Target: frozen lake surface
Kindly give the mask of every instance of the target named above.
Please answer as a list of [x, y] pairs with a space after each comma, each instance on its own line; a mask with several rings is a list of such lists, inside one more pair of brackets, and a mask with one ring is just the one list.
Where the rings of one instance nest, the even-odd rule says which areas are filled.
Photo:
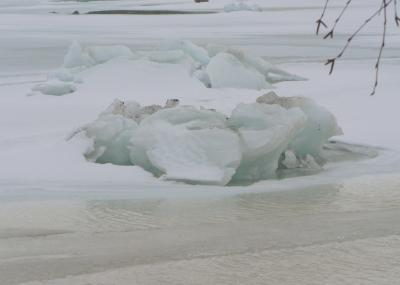
[[[323, 61], [337, 53], [348, 35], [376, 5], [376, 0], [354, 2], [353, 15], [340, 25], [334, 40], [324, 41], [315, 36], [315, 22], [321, 11], [322, 1], [251, 1], [264, 8], [264, 12], [223, 13], [224, 0], [202, 5], [183, 0], [135, 1], [88, 1], [2, 0], [0, 7], [0, 284], [59, 285], [205, 284], [396, 284], [400, 278], [400, 148], [398, 78], [400, 63], [400, 32], [391, 24], [382, 66], [380, 85], [376, 96], [369, 97], [374, 74], [373, 68], [379, 45], [380, 21], [372, 22], [330, 77]], [[339, 140], [372, 147], [354, 146], [378, 154], [361, 160], [349, 153], [350, 160], [330, 161], [319, 174], [259, 182], [249, 186], [217, 187], [195, 186], [160, 181], [137, 168], [90, 164], [82, 159], [76, 148], [65, 144], [65, 136], [78, 126], [91, 121], [116, 97], [148, 103], [164, 103], [166, 97], [185, 96], [185, 102], [229, 112], [237, 102], [252, 102], [264, 92], [202, 89], [189, 78], [180, 86], [180, 73], [168, 74], [168, 70], [149, 76], [149, 70], [121, 65], [121, 75], [108, 81], [89, 77], [78, 93], [57, 98], [50, 96], [26, 96], [32, 86], [46, 79], [46, 74], [59, 66], [71, 41], [76, 39], [83, 44], [123, 44], [134, 50], [153, 50], [166, 38], [171, 39], [188, 39], [200, 45], [219, 44], [241, 48], [277, 64], [286, 70], [307, 77], [309, 81], [278, 84], [275, 91], [284, 96], [304, 95], [329, 108], [337, 117], [346, 135]], [[101, 10], [166, 10], [216, 12], [211, 14], [176, 15], [86, 15], [82, 13]], [[329, 15], [333, 18], [339, 11], [343, 1], [333, 1]], [[106, 75], [115, 71], [98, 69]], [[78, 9], [81, 15], [70, 15]], [[97, 83], [97, 90], [89, 89]]]

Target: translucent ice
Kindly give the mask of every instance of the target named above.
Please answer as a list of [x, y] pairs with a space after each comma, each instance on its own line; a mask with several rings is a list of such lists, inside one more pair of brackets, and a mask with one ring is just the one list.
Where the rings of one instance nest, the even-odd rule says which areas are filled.
[[295, 108], [290, 110], [287, 110], [279, 106], [268, 105], [264, 104], [255, 103], [251, 104], [240, 104], [233, 110], [229, 123], [230, 127], [237, 130], [242, 144], [243, 159], [238, 170], [234, 177], [235, 180], [244, 181], [254, 181], [264, 179], [273, 178], [278, 167], [279, 159], [282, 153], [286, 150], [293, 139], [303, 128], [306, 120], [304, 113], [299, 109]]
[[234, 88], [257, 89], [257, 90], [271, 88], [273, 87], [270, 84], [266, 82], [264, 76], [254, 69], [246, 67], [238, 58], [231, 54], [227, 53], [220, 53], [211, 59], [211, 60], [206, 69], [211, 82], [211, 86], [214, 88]]
[[[207, 129], [188, 129], [185, 124], [181, 124], [173, 125], [166, 122], [158, 121], [149, 125], [141, 126], [131, 140], [131, 157], [138, 165], [142, 164], [143, 167], [150, 170], [154, 167], [164, 174], [164, 178], [169, 180], [182, 181], [200, 184], [209, 184], [224, 185], [229, 182], [239, 164], [241, 157], [239, 139], [235, 133], [228, 129], [219, 129], [215, 128]], [[145, 156], [141, 151], [147, 155], [147, 159]], [[151, 165], [147, 165], [150, 161]]]
[[295, 152], [297, 156], [304, 158], [307, 155], [311, 155], [321, 163], [323, 158], [320, 156], [322, 150], [323, 144], [331, 137], [344, 134], [339, 126], [335, 117], [330, 111], [314, 102], [313, 100], [305, 97], [279, 97], [273, 91], [258, 98], [257, 101], [262, 104], [277, 105], [287, 109], [300, 108], [308, 118], [302, 131], [294, 138], [289, 147]]

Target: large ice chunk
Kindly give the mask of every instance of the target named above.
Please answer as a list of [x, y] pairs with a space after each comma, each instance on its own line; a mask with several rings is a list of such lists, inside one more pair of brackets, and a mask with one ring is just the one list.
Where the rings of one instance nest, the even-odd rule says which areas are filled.
[[293, 139], [303, 128], [306, 120], [304, 113], [298, 108], [287, 110], [279, 106], [268, 105], [264, 104], [255, 103], [251, 104], [240, 104], [233, 110], [229, 123], [230, 127], [237, 130], [241, 140], [242, 146], [243, 158], [239, 167], [234, 177], [234, 180], [241, 181], [253, 181], [275, 177], [281, 154], [286, 150]]
[[303, 129], [292, 141], [289, 146], [299, 157], [304, 158], [308, 155], [312, 155], [320, 164], [322, 161], [321, 153], [323, 145], [329, 138], [343, 134], [342, 130], [339, 126], [335, 117], [330, 111], [314, 102], [313, 100], [305, 97], [280, 97], [273, 92], [271, 92], [258, 98], [257, 101], [262, 104], [277, 105], [287, 109], [299, 108], [307, 115], [307, 120]]
[[[156, 122], [145, 126], [141, 125], [137, 133], [131, 139], [131, 158], [135, 163], [151, 171], [155, 168], [164, 174], [164, 179], [200, 184], [205, 184], [224, 185], [229, 182], [240, 162], [241, 156], [239, 140], [236, 134], [232, 131], [228, 129], [200, 129], [190, 130], [183, 124], [171, 125], [173, 124], [161, 121]], [[143, 151], [147, 156], [143, 156]]]
[[175, 99], [168, 100], [165, 106], [156, 105], [142, 106], [135, 102], [125, 102], [116, 100], [93, 122], [82, 129], [93, 142], [93, 147], [86, 154], [87, 159], [101, 163], [112, 163], [122, 165], [137, 165], [159, 177], [171, 180], [200, 184], [225, 185], [230, 182], [252, 182], [264, 179], [274, 178], [278, 169], [308, 168], [320, 169], [319, 152], [328, 138], [341, 132], [332, 114], [309, 99], [301, 97], [280, 97], [271, 92], [257, 99], [257, 103], [245, 104], [238, 104], [229, 117], [216, 111], [192, 106], [179, 106], [179, 101]]
[[137, 127], [137, 125], [135, 121], [118, 114], [109, 114], [105, 113], [98, 116], [100, 117], [93, 122], [85, 127], [86, 135], [93, 140], [94, 144], [91, 152], [86, 154], [86, 157], [90, 160], [100, 163], [111, 163], [119, 165], [130, 165], [131, 163], [129, 156], [129, 140], [134, 133]]
[[64, 62], [63, 66], [66, 68], [76, 68], [90, 66], [94, 63], [92, 58], [84, 51], [82, 47], [77, 41], [73, 41], [64, 57]]
[[264, 89], [273, 88], [270, 84], [266, 82], [264, 76], [254, 69], [246, 67], [242, 62], [233, 55], [228, 53], [220, 53], [211, 59], [211, 60], [206, 69], [208, 74], [213, 88], [232, 88], [255, 89], [259, 90]]

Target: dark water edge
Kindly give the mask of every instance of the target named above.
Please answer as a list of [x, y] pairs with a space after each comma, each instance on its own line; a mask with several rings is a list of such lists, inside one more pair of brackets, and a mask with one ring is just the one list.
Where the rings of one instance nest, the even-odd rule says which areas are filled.
[[171, 15], [190, 14], [211, 14], [218, 13], [215, 11], [193, 11], [171, 10], [102, 10], [100, 11], [91, 11], [86, 13], [86, 14], [90, 14], [113, 15]]

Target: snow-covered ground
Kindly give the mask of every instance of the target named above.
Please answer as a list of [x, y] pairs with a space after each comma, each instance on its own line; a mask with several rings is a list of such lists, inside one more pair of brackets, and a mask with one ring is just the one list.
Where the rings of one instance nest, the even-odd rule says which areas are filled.
[[[400, 157], [399, 104], [400, 32], [391, 24], [377, 95], [369, 96], [373, 82], [375, 61], [378, 51], [381, 28], [380, 21], [373, 21], [329, 77], [323, 61], [337, 53], [348, 35], [376, 5], [376, 0], [360, 1], [354, 4], [353, 14], [340, 25], [334, 40], [321, 40], [315, 36], [315, 22], [321, 11], [322, 1], [248, 1], [262, 8], [262, 12], [223, 12], [223, 7], [233, 1], [214, 0], [209, 3], [195, 4], [188, 0], [130, 1], [126, 0], [85, 2], [37, 0], [2, 0], [0, 7], [0, 284], [17, 284], [37, 280], [36, 284], [261, 284], [267, 279], [273, 284], [307, 284], [395, 284], [400, 277], [400, 260], [396, 251], [399, 245]], [[142, 104], [164, 104], [167, 99], [178, 98], [182, 103], [216, 109], [228, 115], [239, 102], [250, 103], [269, 90], [207, 88], [181, 65], [137, 61], [117, 60], [98, 65], [83, 72], [83, 82], [77, 85], [77, 91], [63, 96], [27, 95], [33, 86], [44, 82], [48, 73], [60, 66], [71, 42], [75, 39], [84, 45], [125, 45], [134, 51], [154, 51], [167, 39], [185, 39], [203, 46], [210, 44], [231, 46], [261, 57], [292, 73], [307, 77], [308, 81], [276, 83], [274, 91], [283, 96], [308, 96], [335, 113], [344, 132], [342, 141], [377, 147], [380, 155], [371, 159], [330, 163], [317, 175], [259, 182], [249, 186], [221, 187], [193, 186], [158, 180], [138, 167], [94, 164], [86, 161], [82, 153], [87, 145], [83, 142], [68, 142], [64, 139], [76, 128], [91, 122], [116, 98], [136, 101]], [[91, 10], [133, 10], [206, 11], [218, 13], [181, 15], [83, 15]], [[332, 18], [340, 12], [341, 1], [333, 1], [328, 14]], [[70, 15], [78, 9], [81, 15]]]

